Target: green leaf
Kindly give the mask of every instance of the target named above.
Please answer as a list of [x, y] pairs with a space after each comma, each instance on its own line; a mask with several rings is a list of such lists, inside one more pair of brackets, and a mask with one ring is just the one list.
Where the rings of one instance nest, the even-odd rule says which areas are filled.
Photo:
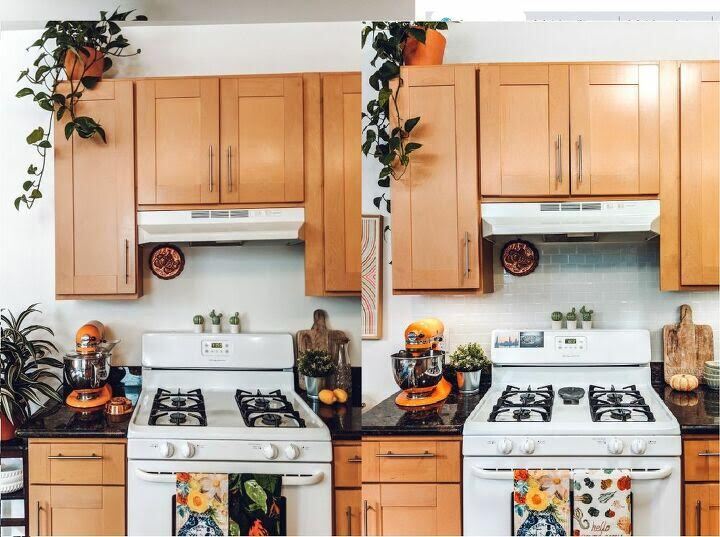
[[419, 116], [406, 120], [404, 125], [404, 129], [406, 133], [410, 133], [415, 126], [416, 126], [420, 119], [420, 117]]
[[405, 144], [405, 153], [406, 155], [422, 147], [422, 144], [413, 142], [412, 142]]
[[49, 140], [42, 140], [38, 145], [38, 147], [46, 149], [48, 149], [52, 147], [51, 142], [50, 144]]
[[387, 176], [386, 178], [380, 179], [377, 182], [378, 186], [385, 188], [388, 188], [390, 185], [390, 180]]
[[32, 180], [28, 180], [23, 183], [23, 190], [26, 191], [27, 191], [33, 186], [34, 182]]
[[85, 87], [89, 89], [93, 89], [97, 84], [100, 79], [99, 77], [86, 76], [81, 78], [81, 82]]
[[409, 27], [406, 31], [409, 36], [415, 39], [419, 42], [424, 44], [426, 40], [426, 31], [424, 28], [416, 27]]
[[36, 143], [43, 139], [44, 135], [44, 131], [42, 127], [38, 127], [31, 132], [26, 138], [27, 143], [31, 145]]
[[28, 166], [27, 173], [31, 175], [32, 175], [36, 174], [37, 170], [37, 167], [34, 165], [32, 164]]
[[106, 134], [104, 130], [101, 126], [98, 125], [96, 128], [97, 134], [100, 136], [104, 143], [107, 143]]
[[30, 88], [23, 88], [16, 93], [16, 97], [20, 98], [26, 96], [30, 95], [34, 95], [34, 91]]
[[17, 211], [18, 210], [19, 212], [19, 207], [21, 202], [23, 202], [23, 200], [24, 196], [18, 196], [14, 201], [14, 205]]
[[31, 192], [30, 197], [32, 199], [37, 199], [42, 198], [42, 193], [36, 188]]
[[383, 88], [379, 91], [377, 100], [380, 106], [384, 107], [388, 102], [392, 94], [392, 90], [389, 88]]
[[29, 71], [29, 69], [25, 69], [21, 71], [20, 74], [17, 79], [18, 82], [23, 78], [28, 75]]
[[64, 128], [64, 132], [66, 139], [70, 139], [76, 127], [76, 124], [71, 121], [66, 124]]

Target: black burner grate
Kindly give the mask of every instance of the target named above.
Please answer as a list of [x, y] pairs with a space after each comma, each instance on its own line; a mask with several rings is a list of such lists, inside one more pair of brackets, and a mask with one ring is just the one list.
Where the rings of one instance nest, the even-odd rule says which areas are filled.
[[203, 396], [200, 389], [196, 389], [185, 392], [178, 390], [174, 392], [160, 388], [158, 388], [154, 398], [148, 423], [154, 426], [207, 426], [207, 421]]
[[554, 392], [550, 384], [533, 389], [529, 385], [526, 390], [509, 384], [503, 391], [491, 411], [488, 421], [492, 422], [501, 421], [538, 421], [547, 422], [551, 420]]
[[620, 388], [615, 388], [613, 384], [609, 389], [601, 386], [589, 385], [589, 398], [591, 417], [594, 422], [608, 421], [619, 422], [654, 422], [655, 418], [644, 398], [634, 384]]
[[289, 427], [302, 428], [306, 427], [305, 422], [280, 390], [275, 390], [263, 393], [259, 389], [255, 393], [237, 389], [235, 396], [236, 402], [245, 423], [248, 427]]

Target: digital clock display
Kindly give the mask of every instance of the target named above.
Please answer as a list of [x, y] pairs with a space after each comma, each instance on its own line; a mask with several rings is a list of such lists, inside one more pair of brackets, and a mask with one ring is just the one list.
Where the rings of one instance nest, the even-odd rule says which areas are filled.
[[222, 349], [223, 347], [223, 346], [222, 342], [211, 342], [210, 347], [213, 349]]
[[569, 344], [572, 345], [577, 343], [577, 339], [575, 338], [566, 338], [564, 341], [565, 344]]

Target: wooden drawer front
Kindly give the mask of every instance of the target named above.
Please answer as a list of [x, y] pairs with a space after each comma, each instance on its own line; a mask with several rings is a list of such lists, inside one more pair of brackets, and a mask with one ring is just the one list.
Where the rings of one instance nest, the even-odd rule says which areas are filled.
[[720, 440], [685, 440], [683, 445], [684, 455], [684, 465], [685, 481], [718, 481], [718, 477], [720, 472]]
[[123, 485], [125, 481], [125, 446], [121, 444], [77, 443], [31, 443], [29, 450], [30, 484], [107, 485]]
[[720, 529], [720, 485], [713, 483], [711, 484], [694, 484], [685, 486], [685, 528], [684, 535], [695, 536], [693, 535], [714, 536], [719, 535]]
[[375, 442], [363, 442], [363, 481], [370, 482], [396, 482], [415, 483], [460, 482], [461, 458], [460, 442], [454, 441], [440, 441], [421, 440], [417, 441]]
[[125, 488], [120, 486], [37, 485], [30, 487], [30, 535], [125, 535]]
[[361, 535], [361, 491], [359, 488], [348, 490], [335, 490], [335, 525], [333, 534], [340, 536]]
[[346, 445], [334, 446], [333, 451], [334, 486], [344, 488], [359, 488], [361, 485], [361, 466], [362, 468], [361, 448], [360, 443], [356, 445]]
[[460, 485], [454, 484], [381, 484], [380, 489], [380, 503], [379, 524], [382, 535], [459, 535], [461, 531], [461, 514]]

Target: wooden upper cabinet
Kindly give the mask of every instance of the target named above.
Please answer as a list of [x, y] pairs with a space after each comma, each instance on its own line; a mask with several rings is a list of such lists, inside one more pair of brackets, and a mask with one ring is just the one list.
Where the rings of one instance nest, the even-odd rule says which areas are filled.
[[136, 81], [137, 121], [137, 140], [138, 204], [144, 205], [216, 203], [220, 201], [219, 155], [219, 83], [217, 78], [175, 78], [175, 79], [141, 80]]
[[223, 203], [242, 202], [303, 202], [303, 83], [301, 74], [292, 76], [223, 78], [220, 82], [220, 115], [221, 199]]
[[641, 64], [570, 65], [570, 105], [572, 193], [578, 195], [626, 195], [657, 194], [659, 190], [660, 133], [659, 128], [659, 65]]
[[405, 85], [400, 89], [398, 106], [403, 120], [420, 116], [420, 120], [407, 141], [422, 143], [422, 147], [412, 154], [411, 162], [401, 179], [392, 181], [392, 250], [393, 286], [396, 291], [477, 289], [481, 286], [480, 269], [478, 183], [477, 179], [476, 114], [476, 84], [475, 67], [471, 65], [403, 68], [401, 74]]
[[63, 134], [68, 115], [55, 125], [55, 200], [56, 294], [58, 298], [72, 298], [88, 295], [104, 298], [136, 297], [138, 292], [135, 193], [133, 109], [133, 83], [129, 81], [102, 81], [92, 90], [86, 90], [76, 109], [77, 116], [91, 116], [102, 125], [107, 135], [107, 144], [97, 137], [83, 139], [76, 135], [67, 140]]
[[680, 200], [680, 272], [682, 285], [718, 285], [720, 281], [718, 241], [720, 181], [720, 66], [717, 62], [681, 63], [680, 72], [681, 126], [680, 131], [681, 161]]
[[359, 74], [323, 75], [323, 121], [324, 197], [325, 287], [327, 291], [360, 291], [361, 189], [361, 158], [359, 149], [361, 145], [361, 83]]
[[484, 65], [479, 67], [479, 107], [478, 116], [479, 128], [481, 192], [482, 196], [541, 196], [566, 195], [570, 194], [569, 169], [569, 108], [568, 65], [533, 64], [529, 65]]

